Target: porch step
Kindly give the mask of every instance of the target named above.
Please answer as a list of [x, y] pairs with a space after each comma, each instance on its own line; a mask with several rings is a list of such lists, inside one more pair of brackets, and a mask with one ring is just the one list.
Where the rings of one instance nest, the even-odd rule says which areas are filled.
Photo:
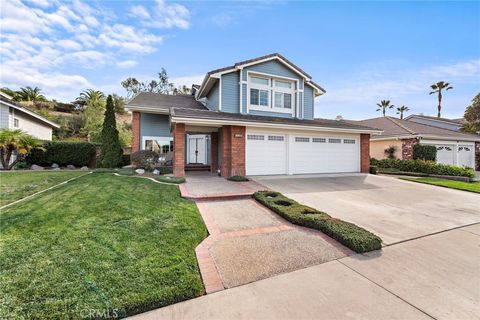
[[185, 166], [185, 171], [209, 171], [210, 169], [210, 165], [196, 164], [189, 164]]

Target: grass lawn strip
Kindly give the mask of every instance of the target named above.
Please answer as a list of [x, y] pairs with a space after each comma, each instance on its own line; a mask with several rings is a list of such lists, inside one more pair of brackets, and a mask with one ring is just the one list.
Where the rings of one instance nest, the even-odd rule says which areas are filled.
[[202, 295], [204, 290], [195, 255], [195, 247], [208, 235], [195, 203], [181, 198], [178, 187], [155, 183], [147, 180], [93, 173], [46, 192], [34, 198], [3, 210], [0, 215], [2, 234], [0, 241], [0, 275], [1, 289], [0, 318], [10, 319], [23, 318], [81, 318], [88, 314], [96, 318], [111, 318], [128, 316]]
[[416, 182], [426, 184], [449, 188], [476, 193], [480, 193], [480, 182], [466, 182], [450, 180], [446, 179], [434, 178], [400, 178], [403, 180]]
[[357, 253], [362, 253], [371, 251], [381, 249], [381, 239], [374, 234], [354, 224], [338, 219], [332, 217], [325, 213], [298, 203], [277, 192], [261, 191], [254, 193], [255, 199], [287, 220], [294, 224], [315, 229], [321, 231]]
[[0, 207], [1, 207], [50, 188], [73, 178], [86, 174], [84, 171], [11, 171], [7, 172], [0, 172]]

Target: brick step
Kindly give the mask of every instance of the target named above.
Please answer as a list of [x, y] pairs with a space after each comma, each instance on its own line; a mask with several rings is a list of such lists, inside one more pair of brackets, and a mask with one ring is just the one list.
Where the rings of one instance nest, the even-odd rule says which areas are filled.
[[210, 165], [206, 165], [198, 164], [199, 165], [194, 164], [190, 164], [185, 166], [185, 171], [209, 171], [210, 169]]

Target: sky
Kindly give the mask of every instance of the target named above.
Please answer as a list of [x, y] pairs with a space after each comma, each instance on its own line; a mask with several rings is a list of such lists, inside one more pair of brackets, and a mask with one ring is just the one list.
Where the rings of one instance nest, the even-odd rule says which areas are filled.
[[[454, 118], [461, 117], [466, 107], [480, 90], [480, 2], [440, 1], [416, 2], [396, 1], [353, 2], [301, 1], [108, 1], [0, 0], [0, 86], [15, 89], [26, 86], [39, 86], [47, 98], [68, 102], [76, 98], [85, 89], [97, 89], [109, 93], [127, 95], [120, 82], [130, 76], [142, 81], [154, 79], [163, 66], [176, 85], [200, 84], [206, 72], [244, 60], [275, 52], [280, 53], [311, 75], [314, 81], [326, 89], [326, 94], [315, 99], [315, 117], [332, 118], [340, 115], [347, 119], [362, 119], [379, 116], [375, 105], [385, 98], [397, 106], [405, 105], [411, 109], [410, 113], [436, 115], [437, 98], [429, 93], [431, 84], [443, 80], [455, 87], [444, 95], [442, 116]], [[396, 111], [390, 110], [388, 114], [394, 116]]]

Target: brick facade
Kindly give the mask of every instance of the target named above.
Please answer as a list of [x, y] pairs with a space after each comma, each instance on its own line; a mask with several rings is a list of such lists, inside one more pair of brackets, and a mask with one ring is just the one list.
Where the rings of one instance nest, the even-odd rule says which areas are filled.
[[221, 137], [220, 149], [222, 162], [221, 165], [221, 177], [228, 177], [236, 175], [245, 176], [245, 138], [246, 128], [243, 126], [223, 126], [221, 129], [220, 139]]
[[218, 168], [218, 133], [216, 132], [212, 132], [211, 135], [211, 172], [217, 172]]
[[174, 147], [173, 156], [173, 172], [174, 176], [180, 177], [185, 176], [185, 124], [181, 123], [175, 123], [173, 130], [173, 143]]
[[419, 144], [419, 140], [415, 138], [411, 138], [413, 139], [403, 139], [402, 142], [402, 159], [405, 160], [412, 160], [413, 158], [413, 149], [414, 145]]
[[140, 112], [132, 112], [132, 152], [136, 152], [140, 150]]
[[480, 142], [475, 142], [475, 169], [478, 171], [480, 171]]
[[360, 137], [360, 143], [361, 151], [360, 149], [361, 157], [361, 172], [364, 173], [369, 173], [370, 165], [370, 135], [368, 134], [361, 134]]

